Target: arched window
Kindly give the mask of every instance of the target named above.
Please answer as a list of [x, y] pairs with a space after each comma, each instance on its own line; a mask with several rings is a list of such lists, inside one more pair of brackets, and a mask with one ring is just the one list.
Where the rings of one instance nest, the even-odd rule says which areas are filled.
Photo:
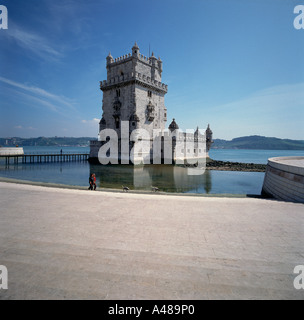
[[117, 116], [114, 117], [115, 123], [116, 130], [117, 129], [121, 128], [120, 127], [120, 118]]

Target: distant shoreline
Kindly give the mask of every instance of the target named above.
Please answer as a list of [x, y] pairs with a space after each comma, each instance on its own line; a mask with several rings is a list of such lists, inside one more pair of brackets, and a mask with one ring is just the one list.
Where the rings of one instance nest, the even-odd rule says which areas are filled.
[[[300, 140], [284, 139], [254, 135], [255, 136], [247, 136], [235, 138], [231, 140], [218, 139], [214, 139], [211, 149], [213, 150], [226, 149], [249, 150], [295, 150], [304, 151], [304, 140]], [[20, 137], [0, 138], [0, 146], [5, 147], [13, 147], [17, 145], [21, 147], [90, 147], [90, 140], [97, 140], [96, 138], [90, 137], [58, 137], [21, 138]]]

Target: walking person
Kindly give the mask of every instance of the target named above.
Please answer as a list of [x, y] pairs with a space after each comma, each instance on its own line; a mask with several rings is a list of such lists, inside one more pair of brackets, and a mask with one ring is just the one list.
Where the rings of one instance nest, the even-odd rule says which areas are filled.
[[94, 190], [96, 190], [96, 186], [97, 188], [96, 183], [96, 177], [95, 173], [91, 176], [93, 176], [93, 186]]
[[88, 190], [93, 190], [94, 181], [93, 174], [90, 174], [89, 179], [89, 186]]

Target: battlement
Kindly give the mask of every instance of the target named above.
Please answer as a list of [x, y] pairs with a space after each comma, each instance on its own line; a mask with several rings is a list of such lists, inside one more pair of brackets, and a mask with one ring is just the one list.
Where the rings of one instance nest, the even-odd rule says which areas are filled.
[[113, 58], [113, 59], [111, 62], [110, 60], [108, 64], [114, 64], [119, 62], [120, 63], [128, 59], [128, 60], [132, 57], [131, 54], [131, 53], [124, 55], [117, 58]]
[[[130, 60], [132, 57], [131, 53], [128, 53], [128, 54], [121, 56], [117, 58], [113, 58], [112, 60], [109, 60], [107, 64], [109, 64], [111, 65], [120, 63]], [[152, 66], [152, 62], [150, 58], [146, 56], [142, 55], [144, 54], [139, 54], [137, 58], [135, 58], [143, 62]]]
[[145, 75], [138, 72], [131, 72], [123, 75], [113, 77], [108, 81], [106, 80], [100, 81], [100, 89], [103, 90], [113, 85], [121, 84], [122, 83], [131, 81], [136, 80], [146, 84], [150, 86], [152, 86], [165, 92], [169, 91], [168, 90], [168, 85], [165, 84], [159, 81], [151, 79], [151, 77]]

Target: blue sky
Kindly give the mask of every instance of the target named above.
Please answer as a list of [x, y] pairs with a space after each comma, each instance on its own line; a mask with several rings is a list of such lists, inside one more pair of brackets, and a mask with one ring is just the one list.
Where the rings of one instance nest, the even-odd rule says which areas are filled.
[[18, 136], [25, 137], [52, 136], [88, 136], [97, 137], [99, 120], [102, 113], [102, 93], [99, 89], [99, 81], [106, 79], [105, 58], [110, 50], [114, 58], [129, 53], [136, 40], [143, 55], [148, 55], [150, 46], [152, 51], [163, 60], [163, 82], [168, 84], [168, 92], [165, 98], [165, 104], [168, 110], [168, 126], [174, 116], [181, 129], [205, 128], [209, 122], [216, 138], [228, 139], [253, 134], [304, 140], [304, 29], [296, 30], [292, 24], [296, 16], [293, 12], [295, 5], [304, 4], [301, 0], [157, 0], [150, 1], [122, 0], [0, 0], [0, 4], [8, 8], [8, 30], [0, 29], [0, 137]]

